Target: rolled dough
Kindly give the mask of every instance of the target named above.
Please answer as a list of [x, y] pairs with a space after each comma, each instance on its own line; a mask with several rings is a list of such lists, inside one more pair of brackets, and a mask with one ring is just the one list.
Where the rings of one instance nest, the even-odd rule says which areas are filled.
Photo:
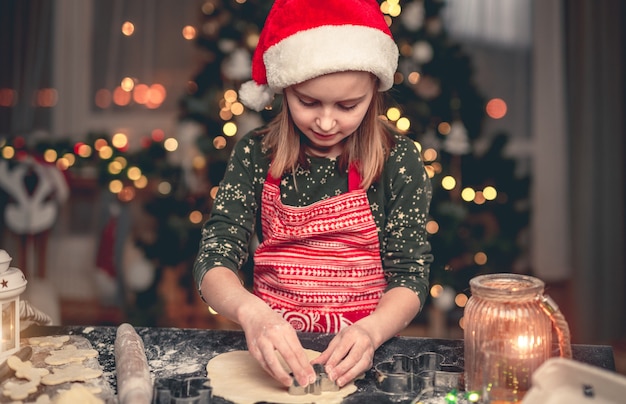
[[[350, 383], [338, 391], [330, 392], [324, 392], [320, 395], [309, 394], [300, 396], [289, 394], [287, 389], [269, 375], [247, 351], [240, 350], [224, 353], [216, 356], [209, 361], [206, 368], [213, 394], [239, 404], [253, 404], [260, 401], [287, 403], [293, 404], [314, 402], [318, 404], [340, 404], [344, 398], [357, 390], [355, 383]], [[318, 356], [319, 352], [311, 350], [305, 350], [310, 360]]]

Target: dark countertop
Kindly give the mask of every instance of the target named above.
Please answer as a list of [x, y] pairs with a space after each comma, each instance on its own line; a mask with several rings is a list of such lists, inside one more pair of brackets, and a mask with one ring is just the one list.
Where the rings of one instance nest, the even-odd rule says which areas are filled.
[[[143, 339], [149, 366], [155, 380], [161, 378], [206, 377], [206, 364], [213, 357], [222, 352], [246, 349], [244, 334], [240, 331], [136, 327], [137, 332]], [[63, 334], [78, 335], [88, 339], [99, 354], [99, 359], [108, 382], [116, 390], [114, 346], [117, 327], [51, 326], [33, 326], [22, 332], [22, 337]], [[425, 352], [434, 352], [442, 354], [445, 358], [444, 364], [457, 366], [463, 369], [463, 340], [440, 339], [413, 337], [394, 337], [377, 350], [374, 359], [374, 364], [391, 360], [394, 354], [415, 355]], [[601, 345], [581, 345], [573, 344], [573, 359], [606, 369], [615, 370], [615, 365], [612, 347]], [[397, 399], [391, 400], [389, 396], [378, 389], [374, 370], [369, 370], [364, 380], [357, 381], [358, 391], [344, 400], [345, 404], [361, 402], [376, 403], [398, 403]], [[305, 348], [321, 351], [325, 349], [333, 335], [323, 334], [305, 334], [300, 335], [302, 343]]]

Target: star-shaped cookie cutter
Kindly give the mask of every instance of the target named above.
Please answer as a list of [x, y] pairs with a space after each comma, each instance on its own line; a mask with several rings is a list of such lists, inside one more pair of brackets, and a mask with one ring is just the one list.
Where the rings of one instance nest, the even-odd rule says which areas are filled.
[[463, 388], [463, 369], [457, 366], [444, 363], [445, 357], [439, 353], [431, 352], [426, 352], [413, 356], [398, 354], [393, 356], [392, 360], [382, 362], [375, 366], [377, 388], [387, 393], [402, 395], [406, 394], [439, 390], [447, 390]]
[[338, 391], [339, 389], [337, 384], [329, 379], [328, 375], [321, 364], [314, 364], [313, 367], [316, 374], [316, 381], [306, 386], [300, 386], [294, 376], [292, 385], [288, 388], [288, 393], [292, 395], [304, 395], [308, 394], [319, 395], [324, 391]]

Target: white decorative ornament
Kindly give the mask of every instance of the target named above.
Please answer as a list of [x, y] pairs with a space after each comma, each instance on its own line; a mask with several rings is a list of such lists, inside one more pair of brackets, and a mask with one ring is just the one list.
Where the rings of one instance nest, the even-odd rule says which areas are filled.
[[412, 57], [417, 63], [424, 64], [429, 62], [432, 60], [434, 53], [433, 49], [429, 42], [425, 41], [426, 40], [422, 40], [417, 42], [413, 45]]
[[[14, 201], [7, 204], [5, 211], [5, 221], [10, 230], [17, 234], [24, 235], [34, 235], [50, 229], [53, 225], [58, 215], [59, 205], [67, 200], [69, 193], [69, 188], [63, 176], [55, 166], [41, 164], [30, 158], [19, 164], [10, 171], [8, 161], [0, 161], [0, 188], [4, 188]], [[30, 170], [38, 178], [35, 189], [30, 193], [25, 184], [25, 180]]]
[[237, 48], [226, 58], [221, 67], [223, 76], [231, 80], [238, 81], [242, 81], [250, 78], [251, 66], [251, 54], [245, 49], [241, 48]]
[[237, 42], [231, 39], [220, 39], [217, 44], [218, 44], [218, 48], [224, 53], [228, 54], [234, 51], [237, 45]]
[[428, 128], [423, 136], [419, 139], [419, 143], [422, 145], [422, 149], [425, 150], [431, 148], [437, 151], [439, 151], [442, 145], [440, 140], [435, 133], [434, 129]]
[[425, 13], [424, 8], [422, 1], [414, 1], [402, 7], [404, 8], [400, 16], [401, 21], [406, 28], [410, 31], [414, 32], [418, 30], [423, 26]]
[[177, 132], [178, 147], [175, 151], [168, 153], [167, 158], [170, 164], [181, 167], [183, 171], [183, 180], [186, 186], [193, 192], [197, 192], [201, 184], [194, 171], [194, 159], [203, 155], [198, 146], [197, 139], [204, 134], [204, 128], [197, 122], [189, 120], [185, 120], [178, 125]]
[[153, 283], [155, 275], [155, 270], [153, 264], [148, 260], [140, 249], [136, 247], [132, 241], [128, 240], [125, 244], [123, 259], [123, 268], [124, 282], [129, 289], [136, 292], [141, 292], [147, 290]]
[[445, 285], [439, 295], [433, 299], [433, 304], [439, 309], [445, 312], [450, 310], [454, 307], [456, 294], [455, 290], [452, 287]]
[[451, 154], [457, 155], [461, 155], [469, 153], [471, 151], [471, 147], [468, 135], [467, 130], [461, 121], [455, 121], [451, 124], [451, 128], [449, 133], [446, 137], [443, 146], [444, 150]]

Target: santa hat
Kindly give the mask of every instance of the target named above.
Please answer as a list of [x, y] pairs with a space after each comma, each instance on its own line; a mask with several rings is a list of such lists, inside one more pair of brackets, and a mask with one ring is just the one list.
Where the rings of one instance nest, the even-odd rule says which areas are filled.
[[363, 71], [370, 72], [378, 77], [380, 82], [379, 91], [385, 91], [392, 87], [398, 60], [398, 49], [376, 0], [276, 0], [269, 13], [259, 39], [252, 61], [252, 81], [243, 84], [239, 92], [239, 99], [249, 108], [259, 111], [271, 103], [274, 93], [280, 93], [285, 88], [325, 74], [343, 71]]

